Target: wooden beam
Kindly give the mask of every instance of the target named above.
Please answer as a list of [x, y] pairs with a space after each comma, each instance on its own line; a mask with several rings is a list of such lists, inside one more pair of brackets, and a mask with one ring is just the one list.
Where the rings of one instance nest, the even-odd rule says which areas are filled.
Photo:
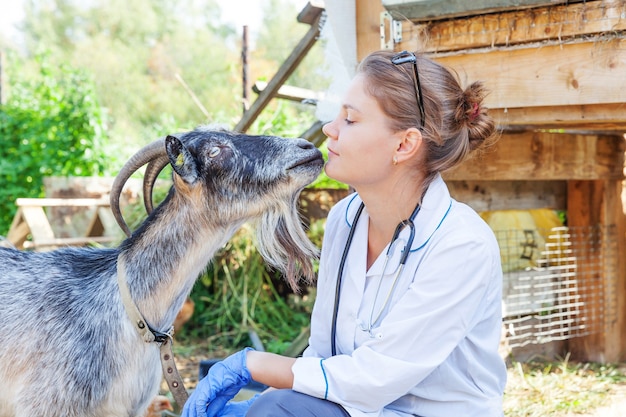
[[380, 46], [381, 42], [380, 35], [380, 15], [384, 10], [381, 0], [354, 0], [356, 8], [356, 24], [357, 46], [357, 59], [359, 62], [366, 56], [373, 51], [381, 49]]
[[[402, 30], [407, 34], [395, 49], [421, 50], [427, 52], [441, 52], [500, 46], [509, 47], [526, 43], [551, 41], [560, 43], [570, 38], [601, 34], [616, 34], [626, 29], [626, 0], [617, 1], [589, 1], [575, 4], [559, 5], [475, 16], [470, 17], [466, 16], [450, 20], [404, 25]], [[420, 33], [420, 37], [410, 36], [413, 31]]]
[[320, 147], [327, 138], [325, 134], [323, 133], [322, 129], [324, 123], [318, 120], [313, 123], [306, 131], [302, 133], [300, 137], [307, 140], [312, 143], [317, 147]]
[[600, 226], [600, 232], [614, 228], [613, 235], [602, 238], [596, 245], [589, 245], [590, 235], [574, 234], [573, 245], [579, 248], [575, 253], [578, 258], [589, 260], [581, 263], [577, 274], [581, 279], [581, 294], [584, 305], [581, 311], [587, 319], [586, 327], [590, 330], [584, 336], [571, 339], [568, 344], [573, 359], [584, 361], [607, 362], [618, 362], [626, 359], [626, 336], [625, 327], [626, 301], [626, 271], [623, 253], [625, 246], [624, 208], [619, 197], [623, 182], [612, 180], [607, 181], [598, 180], [594, 181], [570, 181], [568, 187], [568, 227], [587, 229], [591, 226]]
[[448, 180], [570, 180], [576, 179], [583, 180], [608, 179], [622, 180], [624, 176], [624, 137], [610, 135], [583, 135], [537, 132], [524, 132], [520, 133], [505, 133], [493, 147], [463, 163], [460, 167], [443, 175]]
[[29, 249], [29, 248], [38, 249], [65, 246], [83, 246], [95, 244], [106, 244], [115, 242], [118, 238], [107, 236], [88, 236], [86, 237], [54, 238], [44, 239], [40, 239], [36, 241], [29, 242], [29, 241], [24, 242], [24, 248]]
[[548, 129], [586, 130], [590, 131], [597, 130], [620, 132], [626, 132], [626, 103], [612, 103], [610, 104], [597, 104], [562, 106], [542, 106], [518, 108], [501, 108], [491, 109], [491, 114], [500, 126], [508, 128], [522, 128], [526, 130]]
[[[427, 55], [458, 72], [463, 84], [482, 79], [491, 93], [485, 102], [504, 130], [513, 125], [529, 130], [557, 128], [571, 130], [626, 132], [626, 13], [626, 0], [602, 0], [479, 16], [417, 25], [409, 20], [403, 21], [403, 41], [395, 46], [396, 51], [402, 49], [425, 51]], [[357, 12], [358, 60], [362, 59], [367, 53], [380, 48], [380, 39], [376, 37], [375, 23], [379, 22], [381, 9], [378, 1], [356, 0]]]
[[110, 206], [110, 201], [108, 198], [104, 199], [88, 198], [17, 198], [15, 204], [19, 207], [27, 206], [32, 207], [90, 207], [94, 206], [101, 207], [106, 207]]
[[471, 53], [442, 56], [432, 56], [439, 62], [456, 70], [463, 81], [484, 80], [486, 85], [491, 92], [486, 101], [487, 107], [500, 109], [545, 106], [574, 106], [598, 104], [613, 104], [622, 107], [626, 101], [626, 39], [615, 39], [587, 41], [579, 43], [532, 47], [520, 49], [490, 50], [479, 53]]
[[[519, 10], [543, 6], [554, 5], [557, 3], [564, 3], [568, 0], [473, 0], [469, 1], [449, 0], [383, 0], [383, 3], [388, 10], [395, 12], [412, 20], [417, 21], [440, 19], [450, 19], [460, 16], [481, 15], [500, 12], [513, 9]], [[584, 0], [569, 0], [570, 3]]]
[[317, 22], [317, 20], [325, 9], [324, 0], [310, 0], [300, 12], [297, 17], [298, 22], [307, 24], [312, 25]]
[[[275, 95], [275, 98], [285, 99], [287, 100], [309, 104], [316, 104], [317, 101], [323, 98], [323, 93], [316, 92], [311, 90], [293, 86], [283, 85], [278, 90]], [[257, 81], [252, 87], [253, 91], [258, 94], [262, 93], [267, 88], [268, 82]]]
[[[615, 225], [615, 239], [617, 247], [616, 251], [617, 255], [608, 261], [604, 271], [606, 275], [613, 273], [613, 280], [608, 282], [605, 294], [607, 300], [608, 314], [612, 314], [611, 319], [607, 321], [605, 330], [607, 337], [606, 361], [613, 363], [626, 360], [626, 256], [626, 223], [625, 208], [621, 196], [624, 189], [624, 181], [608, 181], [606, 185], [605, 203], [602, 220], [602, 224]], [[615, 304], [611, 305], [614, 300]]]
[[548, 208], [554, 210], [566, 210], [567, 198], [567, 186], [566, 181], [520, 180], [515, 181], [447, 180], [446, 183], [450, 191], [451, 196], [457, 200], [466, 203], [476, 211], [514, 210], [527, 210], [543, 208]]
[[318, 23], [320, 16], [318, 16], [317, 21], [312, 24], [311, 27], [279, 69], [269, 82], [266, 89], [262, 92], [248, 110], [244, 114], [241, 119], [234, 128], [235, 131], [242, 132], [246, 132], [272, 98], [274, 98], [279, 89], [295, 70], [318, 39], [320, 29]]

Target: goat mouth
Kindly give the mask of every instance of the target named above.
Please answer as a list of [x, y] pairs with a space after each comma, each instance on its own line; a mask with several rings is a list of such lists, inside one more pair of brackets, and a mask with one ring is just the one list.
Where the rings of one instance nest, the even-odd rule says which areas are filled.
[[310, 165], [317, 165], [322, 166], [324, 162], [322, 155], [316, 154], [299, 160], [287, 168], [287, 170], [291, 170], [295, 168]]

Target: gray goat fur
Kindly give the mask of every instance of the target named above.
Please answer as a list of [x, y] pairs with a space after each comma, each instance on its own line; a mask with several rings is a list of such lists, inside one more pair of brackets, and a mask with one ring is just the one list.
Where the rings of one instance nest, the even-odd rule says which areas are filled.
[[140, 417], [158, 390], [162, 378], [158, 343], [144, 343], [130, 322], [121, 301], [116, 275], [117, 256], [124, 258], [128, 284], [133, 299], [149, 325], [156, 330], [167, 333], [194, 283], [214, 255], [245, 222], [256, 224], [259, 250], [270, 264], [284, 272], [292, 287], [296, 287], [299, 278], [313, 279], [312, 260], [318, 252], [305, 235], [296, 206], [299, 192], [318, 176], [323, 165], [322, 153], [306, 140], [247, 135], [199, 128], [161, 141], [173, 170], [173, 185], [168, 195], [136, 231], [117, 248], [63, 248], [49, 252], [30, 252], [0, 247], [0, 417]]

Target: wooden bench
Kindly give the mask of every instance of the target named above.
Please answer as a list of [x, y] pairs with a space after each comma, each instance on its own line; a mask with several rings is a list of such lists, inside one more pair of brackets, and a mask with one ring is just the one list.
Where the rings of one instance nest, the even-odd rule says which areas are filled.
[[[61, 246], [81, 246], [93, 244], [104, 244], [113, 242], [118, 238], [110, 236], [104, 236], [105, 229], [103, 218], [112, 216], [109, 199], [79, 198], [17, 198], [16, 203], [18, 209], [10, 227], [7, 238], [16, 248], [21, 249], [49, 250]], [[83, 207], [87, 209], [95, 209], [84, 234], [78, 237], [56, 237], [44, 208], [51, 208], [54, 207]]]

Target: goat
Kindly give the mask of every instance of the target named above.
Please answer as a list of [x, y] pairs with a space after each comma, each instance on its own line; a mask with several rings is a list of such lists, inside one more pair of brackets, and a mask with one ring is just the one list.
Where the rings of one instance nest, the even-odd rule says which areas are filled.
[[[219, 248], [247, 221], [257, 226], [258, 249], [268, 263], [282, 271], [293, 289], [297, 288], [299, 280], [313, 280], [312, 262], [318, 251], [305, 234], [296, 206], [299, 192], [318, 176], [324, 163], [320, 151], [305, 139], [287, 139], [265, 136], [251, 136], [201, 127], [192, 131], [162, 139], [144, 147], [127, 162], [114, 181], [111, 193], [112, 208], [120, 226], [130, 233], [119, 209], [119, 198], [123, 185], [131, 174], [147, 163], [144, 185], [145, 204], [150, 215], [118, 248], [63, 248], [48, 252], [28, 252], [0, 247], [0, 416], [79, 417], [141, 416], [158, 391], [162, 376], [158, 344], [144, 342], [136, 331], [123, 306], [117, 281], [117, 257], [125, 263], [128, 287], [134, 302], [151, 328], [164, 333], [168, 331], [197, 278]], [[173, 184], [165, 200], [152, 211], [152, 186], [158, 174], [169, 163], [173, 168]]]

